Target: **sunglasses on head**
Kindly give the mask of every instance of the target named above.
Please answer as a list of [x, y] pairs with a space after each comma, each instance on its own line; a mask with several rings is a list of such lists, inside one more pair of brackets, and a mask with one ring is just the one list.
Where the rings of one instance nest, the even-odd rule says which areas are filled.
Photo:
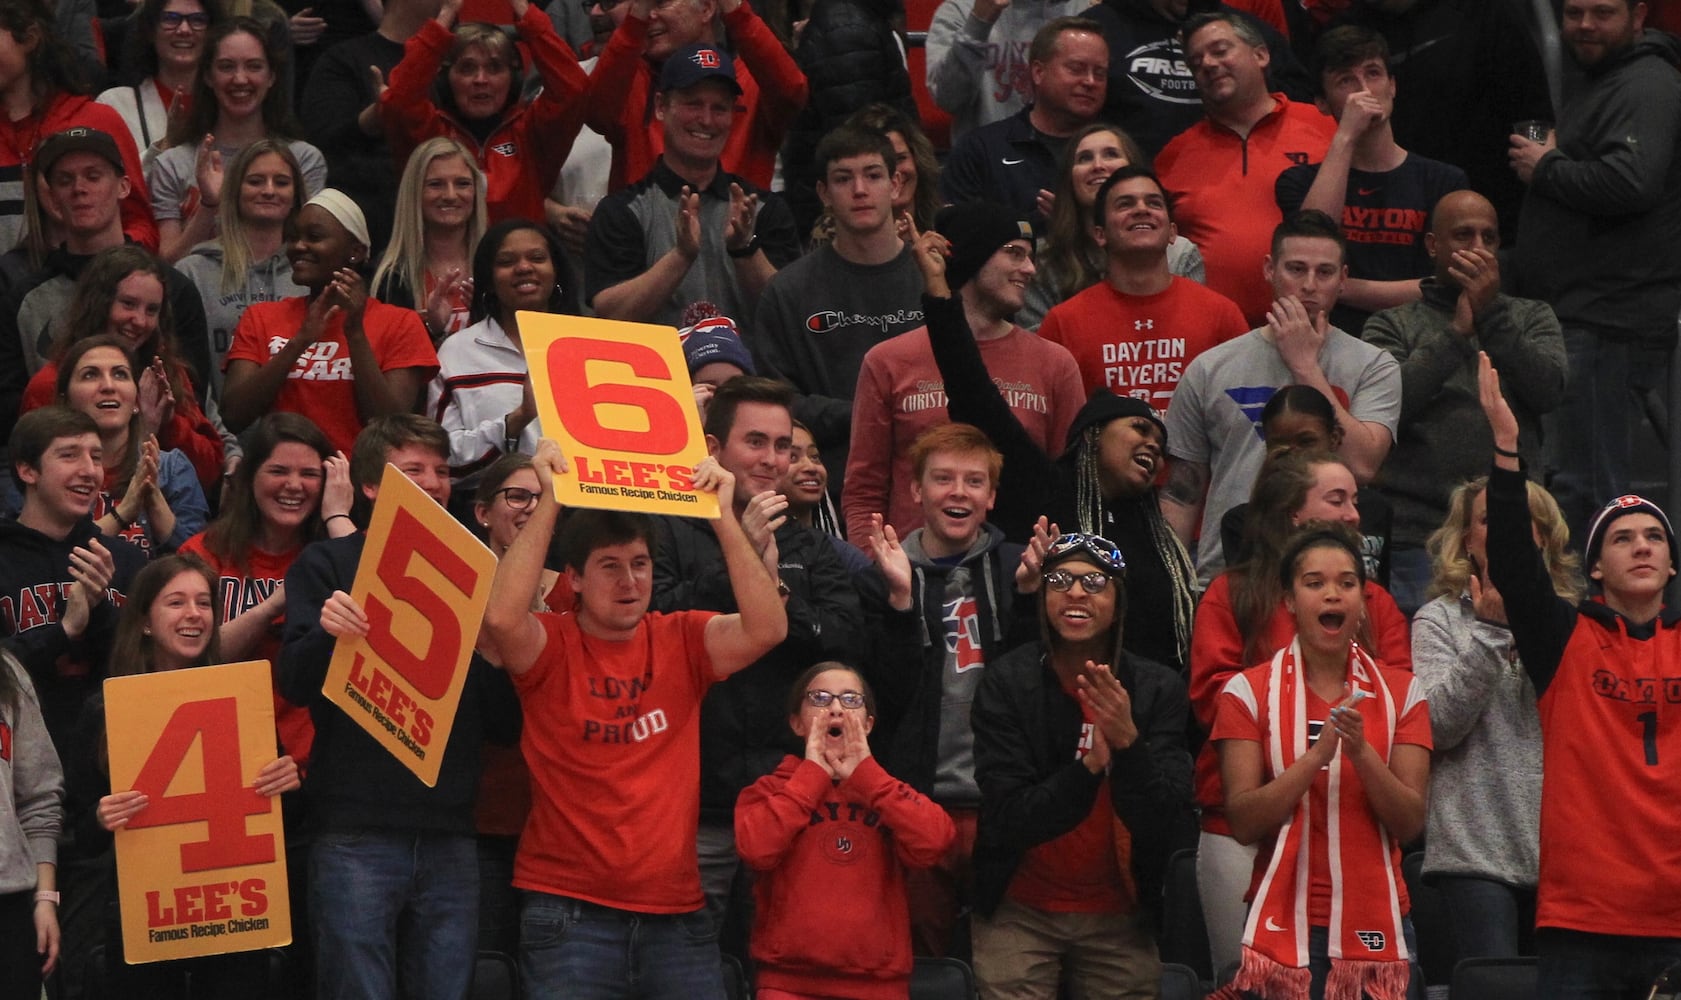
[[1115, 543], [1099, 535], [1080, 533], [1064, 533], [1053, 540], [1045, 556], [1045, 562], [1050, 563], [1072, 554], [1082, 554], [1090, 557], [1112, 576], [1123, 575], [1126, 569], [1124, 557]]

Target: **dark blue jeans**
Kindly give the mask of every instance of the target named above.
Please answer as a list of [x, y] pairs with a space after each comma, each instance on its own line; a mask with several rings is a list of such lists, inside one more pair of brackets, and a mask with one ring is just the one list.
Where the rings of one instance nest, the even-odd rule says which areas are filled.
[[712, 918], [705, 909], [683, 914], [647, 914], [624, 911], [546, 893], [524, 892], [521, 917], [520, 973], [526, 1000], [725, 1000], [720, 959]]
[[1655, 978], [1671, 964], [1681, 960], [1681, 940], [1595, 934], [1544, 927], [1536, 932], [1537, 951], [1539, 956], [1537, 1000], [1644, 1000]]
[[1534, 953], [1532, 928], [1534, 924], [1536, 897], [1534, 889], [1522, 890], [1491, 879], [1438, 875], [1431, 880], [1440, 892], [1451, 919], [1458, 958], [1485, 957], [1514, 957]]
[[387, 1000], [400, 994], [408, 1000], [464, 1000], [469, 994], [477, 950], [478, 870], [475, 837], [459, 835], [365, 831], [317, 835], [311, 850], [310, 907], [316, 938], [318, 1000]]

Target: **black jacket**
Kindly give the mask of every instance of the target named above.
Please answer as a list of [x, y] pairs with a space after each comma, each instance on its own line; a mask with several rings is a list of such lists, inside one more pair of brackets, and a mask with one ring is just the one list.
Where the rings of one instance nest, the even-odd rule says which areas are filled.
[[[1102, 780], [1075, 757], [1083, 721], [1080, 703], [1063, 691], [1038, 642], [1010, 652], [986, 668], [973, 707], [976, 771], [982, 799], [974, 858], [977, 911], [989, 915], [996, 910], [1027, 850], [1070, 832], [1091, 813]], [[1128, 654], [1114, 668], [1130, 699], [1139, 737], [1129, 749], [1112, 751], [1109, 784], [1113, 810], [1130, 834], [1132, 871], [1142, 907], [1149, 912], [1159, 905], [1167, 859], [1175, 831], [1191, 808], [1192, 762], [1184, 741], [1190, 708], [1185, 684], [1171, 669]]]
[[[913, 557], [913, 607], [902, 612], [883, 606], [875, 635], [876, 651], [864, 669], [878, 699], [878, 732], [883, 732], [882, 755], [892, 773], [924, 794], [931, 793], [935, 776], [941, 725], [943, 684], [946, 667], [944, 604], [949, 567]], [[1011, 648], [1013, 624], [1019, 617], [1035, 615], [1035, 601], [1028, 599], [1018, 608], [1014, 577], [1024, 546], [1004, 541], [1002, 530], [987, 523], [983, 543], [960, 564], [969, 569], [983, 662], [992, 664]]]
[[[24, 664], [38, 693], [45, 723], [62, 758], [88, 696], [97, 690], [107, 673], [107, 659], [119, 609], [136, 573], [145, 566], [147, 558], [139, 549], [122, 540], [101, 535], [90, 519], [79, 522], [62, 542], [9, 519], [0, 520], [0, 633], [4, 633], [4, 646]], [[85, 546], [96, 536], [111, 553], [115, 568], [105, 599], [92, 609], [89, 626], [75, 642], [66, 637], [61, 622], [67, 593], [73, 582], [68, 571], [71, 549]]]
[[861, 108], [876, 102], [887, 103], [914, 121], [919, 120], [904, 57], [891, 23], [898, 4], [891, 0], [817, 0], [793, 54], [796, 63], [804, 73], [811, 89], [808, 102], [790, 127], [783, 149], [784, 193], [803, 241], [823, 210], [813, 186], [820, 177], [813, 155], [821, 138]]
[[[776, 534], [780, 578], [790, 592], [785, 604], [788, 621], [788, 637], [756, 662], [713, 686], [701, 705], [701, 809], [703, 821], [730, 823], [740, 791], [773, 771], [787, 754], [803, 756], [804, 746], [789, 729], [786, 699], [797, 676], [814, 663], [831, 659], [851, 663], [865, 643], [861, 603], [828, 537], [789, 520]], [[739, 611], [718, 540], [708, 519], [663, 517], [656, 519], [658, 538], [651, 609], [656, 611], [705, 610], [733, 613]]]
[[276, 671], [281, 694], [294, 704], [309, 707], [316, 733], [304, 789], [317, 830], [336, 832], [376, 829], [472, 835], [474, 828], [473, 808], [480, 772], [480, 745], [487, 739], [509, 743], [518, 735], [518, 699], [507, 676], [475, 654], [447, 743], [436, 787], [429, 787], [322, 693], [322, 687], [337, 640], [320, 626], [320, 609], [335, 590], [348, 590], [355, 576], [367, 536], [359, 533], [306, 546], [286, 574], [286, 621]]

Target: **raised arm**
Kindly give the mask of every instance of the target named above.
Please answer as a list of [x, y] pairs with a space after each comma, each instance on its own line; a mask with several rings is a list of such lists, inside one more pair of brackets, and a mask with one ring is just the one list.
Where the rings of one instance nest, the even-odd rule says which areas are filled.
[[482, 623], [483, 644], [496, 651], [496, 664], [513, 675], [525, 674], [537, 662], [546, 644], [547, 634], [532, 609], [532, 596], [539, 591], [544, 566], [561, 506], [554, 493], [552, 476], [569, 468], [556, 443], [546, 438], [539, 442], [531, 463], [540, 484], [537, 506], [498, 564]]
[[788, 618], [776, 579], [766, 566], [775, 562], [775, 540], [769, 541], [770, 553], [761, 559], [733, 511], [734, 477], [711, 457], [696, 465], [694, 480], [695, 488], [717, 494], [721, 512], [714, 529], [720, 545], [739, 613], [712, 617], [706, 624], [705, 645], [717, 676], [721, 679], [747, 667], [784, 640], [788, 633]]

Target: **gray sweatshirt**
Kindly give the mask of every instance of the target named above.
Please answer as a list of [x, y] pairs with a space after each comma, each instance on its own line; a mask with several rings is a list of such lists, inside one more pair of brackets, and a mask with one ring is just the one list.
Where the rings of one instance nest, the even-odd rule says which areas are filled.
[[9, 670], [19, 691], [16, 706], [0, 704], [0, 752], [0, 772], [0, 895], [33, 890], [37, 883], [37, 864], [57, 862], [57, 837], [62, 825], [63, 776], [60, 763], [44, 723], [35, 691], [26, 673], [10, 654], [0, 654], [0, 669]]
[[1517, 656], [1510, 630], [1477, 619], [1468, 596], [1441, 596], [1426, 604], [1411, 623], [1413, 669], [1427, 696], [1435, 745], [1427, 813], [1425, 873], [1481, 877], [1521, 888], [1534, 888], [1538, 878], [1542, 745], [1536, 693]]

